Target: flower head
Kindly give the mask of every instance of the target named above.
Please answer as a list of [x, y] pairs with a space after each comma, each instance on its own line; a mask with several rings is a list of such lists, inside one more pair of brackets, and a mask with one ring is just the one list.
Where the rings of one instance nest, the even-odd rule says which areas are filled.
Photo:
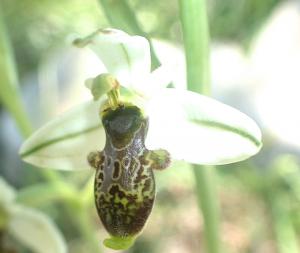
[[[261, 147], [261, 133], [255, 122], [249, 117], [235, 109], [213, 99], [188, 91], [177, 90], [173, 88], [164, 88], [172, 81], [172, 76], [163, 75], [164, 66], [150, 73], [150, 55], [149, 44], [145, 38], [138, 36], [131, 36], [121, 31], [113, 29], [99, 30], [86, 38], [75, 42], [79, 46], [88, 45], [96, 53], [106, 66], [107, 72], [116, 78], [121, 85], [133, 93], [148, 98], [146, 110], [150, 119], [149, 133], [146, 143], [150, 148], [165, 148], [170, 152], [173, 158], [199, 164], [222, 164], [235, 162], [243, 160], [257, 153]], [[100, 105], [106, 97], [103, 93], [100, 100], [87, 102], [63, 114], [39, 129], [29, 138], [23, 144], [20, 150], [21, 157], [26, 161], [40, 167], [61, 169], [68, 170], [89, 168], [86, 158], [89, 151], [103, 149], [105, 142], [104, 130], [98, 117]]]
[[[257, 153], [261, 147], [261, 133], [255, 122], [247, 116], [237, 110], [210, 98], [188, 91], [177, 90], [173, 88], [166, 88], [172, 79], [172, 75], [166, 75], [164, 66], [151, 72], [151, 67], [149, 44], [145, 38], [138, 36], [131, 36], [121, 31], [110, 29], [97, 31], [84, 39], [78, 39], [73, 43], [80, 47], [88, 45], [99, 57], [107, 68], [106, 74], [101, 73], [96, 77], [87, 80], [87, 85], [91, 90], [94, 97], [94, 101], [87, 102], [53, 120], [35, 132], [21, 147], [20, 154], [25, 161], [40, 167], [70, 170], [90, 168], [90, 164], [97, 169], [95, 181], [95, 195], [98, 212], [104, 225], [113, 237], [105, 242], [107, 246], [117, 249], [129, 247], [136, 234], [128, 234], [128, 231], [140, 232], [142, 225], [137, 231], [134, 227], [127, 228], [126, 222], [119, 217], [117, 211], [108, 199], [112, 198], [126, 210], [128, 201], [134, 199], [133, 206], [126, 214], [135, 215], [143, 210], [145, 214], [143, 225], [151, 210], [155, 191], [152, 172], [146, 164], [150, 162], [150, 169], [165, 168], [169, 162], [169, 153], [173, 159], [184, 160], [190, 163], [215, 165], [235, 162], [243, 160]], [[145, 180], [139, 181], [140, 184], [134, 187], [133, 181], [135, 170], [144, 170]], [[120, 167], [133, 176], [120, 181]], [[151, 202], [147, 211], [143, 206], [147, 201]], [[140, 122], [141, 127], [135, 128], [136, 122]], [[145, 139], [149, 120], [149, 129], [147, 138]], [[137, 144], [131, 141], [139, 137]], [[99, 113], [103, 121], [99, 120]], [[121, 86], [121, 94], [118, 93]], [[139, 152], [135, 151], [138, 146]]]

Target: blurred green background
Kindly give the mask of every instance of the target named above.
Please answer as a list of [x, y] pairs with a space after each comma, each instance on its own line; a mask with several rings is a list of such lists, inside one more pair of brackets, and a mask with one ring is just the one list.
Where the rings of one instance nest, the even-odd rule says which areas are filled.
[[[218, 167], [217, 187], [220, 206], [221, 224], [221, 234], [224, 252], [233, 253], [300, 253], [300, 180], [299, 145], [300, 141], [299, 102], [296, 96], [300, 79], [297, 74], [300, 61], [300, 6], [298, 1], [260, 0], [208, 0], [211, 41], [212, 87], [214, 97], [243, 111], [258, 121], [263, 130], [264, 142], [263, 150], [256, 156], [244, 162]], [[78, 35], [86, 35], [98, 28], [110, 26], [99, 1], [67, 0], [56, 1], [44, 0], [1, 0], [2, 15], [13, 47], [25, 109], [34, 127], [40, 126], [55, 115], [89, 97], [81, 82], [93, 71], [90, 59], [83, 58], [71, 45], [72, 39]], [[199, 213], [194, 189], [195, 183], [190, 165], [175, 162], [168, 170], [156, 174], [158, 191], [156, 203], [145, 230], [134, 246], [127, 252], [168, 252], [173, 253], [204, 252], [203, 221]], [[178, 83], [184, 85], [184, 77], [182, 38], [177, 1], [171, 0], [132, 0], [128, 2], [133, 9], [141, 27], [153, 39], [156, 52], [162, 63], [175, 61], [178, 69]], [[19, 190], [46, 181], [39, 170], [21, 162], [17, 154], [22, 138], [14, 121], [4, 107], [0, 107], [0, 175]], [[76, 223], [62, 200], [53, 200], [43, 204], [29, 199], [25, 202], [49, 214], [64, 234], [71, 253], [93, 253], [88, 242], [77, 229]], [[92, 172], [79, 172], [73, 173], [59, 172], [64, 180], [79, 188], [85, 185]], [[91, 203], [87, 210], [100, 245], [105, 233], [93, 207], [91, 187]], [[30, 252], [20, 245], [21, 252]], [[103, 248], [101, 252], [113, 252]]]

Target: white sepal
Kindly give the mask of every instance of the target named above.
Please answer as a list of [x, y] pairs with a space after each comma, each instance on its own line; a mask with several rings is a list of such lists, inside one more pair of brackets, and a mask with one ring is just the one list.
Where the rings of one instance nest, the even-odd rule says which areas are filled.
[[55, 119], [49, 122], [39, 129], [24, 142], [19, 152], [23, 160], [34, 165], [45, 168], [50, 168], [66, 170], [73, 170], [90, 168], [87, 162], [87, 155], [92, 151], [103, 149], [105, 142], [105, 134], [99, 115], [100, 105], [103, 99], [97, 102], [92, 101], [84, 103], [69, 111], [64, 113]]
[[261, 147], [261, 134], [260, 130], [254, 121], [246, 115], [235, 109], [211, 98], [188, 91], [182, 91], [167, 88], [160, 90], [162, 91], [151, 99], [148, 107], [148, 111], [150, 120], [149, 131], [146, 142], [146, 146], [150, 149], [164, 148], [169, 151], [173, 159], [182, 160], [196, 164], [204, 164], [215, 165], [231, 163], [243, 160], [257, 153]]

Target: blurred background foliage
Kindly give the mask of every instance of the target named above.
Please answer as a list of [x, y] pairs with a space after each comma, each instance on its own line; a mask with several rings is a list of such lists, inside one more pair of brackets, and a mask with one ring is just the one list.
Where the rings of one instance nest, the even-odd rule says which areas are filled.
[[[294, 253], [299, 252], [300, 222], [300, 180], [299, 147], [291, 144], [278, 135], [278, 131], [271, 131], [276, 122], [266, 122], [257, 105], [253, 101], [263, 86], [263, 82], [242, 72], [243, 78], [236, 74], [251, 56], [254, 41], [273, 14], [284, 8], [284, 3], [293, 4], [299, 15], [299, 4], [295, 1], [263, 0], [208, 0], [208, 7], [212, 45], [222, 44], [222, 50], [212, 47], [212, 73], [214, 96], [238, 108], [254, 117], [264, 129], [264, 148], [260, 154], [248, 161], [235, 164], [218, 167], [218, 192], [221, 208], [221, 232], [224, 252], [239, 253]], [[15, 55], [22, 93], [27, 110], [34, 126], [38, 126], [71, 104], [75, 104], [85, 96], [80, 93], [72, 97], [73, 82], [79, 82], [76, 78], [85, 61], [76, 60], [82, 65], [74, 66], [74, 56], [70, 55], [70, 43], [76, 34], [85, 35], [98, 28], [110, 26], [100, 5], [96, 0], [53, 1], [49, 0], [0, 0], [2, 12]], [[203, 221], [198, 212], [196, 198], [193, 193], [194, 180], [190, 166], [183, 163], [175, 163], [170, 169], [156, 174], [158, 191], [156, 204], [144, 233], [129, 252], [179, 252], [202, 252], [203, 244]], [[0, 175], [17, 188], [22, 189], [46, 181], [39, 169], [21, 163], [17, 153], [22, 139], [16, 126], [3, 107], [0, 107], [0, 159]], [[130, 0], [129, 4], [133, 9], [143, 29], [149, 36], [168, 43], [169, 47], [175, 46], [181, 48], [182, 39], [177, 1], [171, 0]], [[42, 210], [51, 216], [62, 231], [70, 248], [70, 253], [94, 252], [83, 234], [77, 231], [76, 212], [81, 208], [75, 200], [71, 207], [66, 206], [63, 200], [50, 198], [50, 202], [40, 201], [38, 197], [24, 194], [23, 201]], [[59, 172], [66, 181], [82, 190], [92, 172], [79, 172], [73, 173]], [[88, 214], [93, 224], [91, 232], [96, 231], [99, 244], [105, 233], [95, 213], [92, 200], [92, 188], [90, 188]], [[41, 82], [51, 83], [53, 69], [57, 72], [54, 86], [42, 86]], [[48, 103], [42, 105], [45, 92], [50, 96]], [[224, 74], [217, 70], [231, 68], [231, 72]], [[215, 69], [215, 58], [221, 63]], [[227, 77], [223, 83], [217, 76]], [[283, 92], [290, 86], [278, 88]], [[107, 249], [102, 249], [103, 252], [112, 252]], [[299, 136], [294, 136], [300, 144]], [[246, 64], [245, 69], [252, 65]], [[271, 89], [268, 96], [272, 96]]]
[[[8, 29], [13, 43], [18, 64], [18, 68], [21, 74], [29, 72], [36, 67], [41, 56], [51, 48], [59, 43], [62, 44], [62, 38], [66, 38], [72, 33], [83, 33], [91, 31], [99, 27], [105, 27], [109, 25], [99, 5], [95, 0], [87, 2], [82, 0], [75, 0], [73, 1], [63, 0], [58, 3], [50, 0], [26, 0], [22, 1], [12, 0], [1, 0], [3, 11]], [[236, 40], [246, 45], [260, 26], [263, 23], [279, 0], [267, 0], [263, 1], [255, 0], [244, 0], [238, 1], [230, 0], [226, 1], [218, 0], [210, 0], [208, 3], [211, 35], [213, 39], [230, 40]], [[178, 5], [176, 1], [163, 1], [155, 0], [151, 1], [143, 0], [131, 0], [130, 3], [136, 12], [136, 14], [145, 32], [152, 37], [173, 40], [177, 42], [181, 41]]]

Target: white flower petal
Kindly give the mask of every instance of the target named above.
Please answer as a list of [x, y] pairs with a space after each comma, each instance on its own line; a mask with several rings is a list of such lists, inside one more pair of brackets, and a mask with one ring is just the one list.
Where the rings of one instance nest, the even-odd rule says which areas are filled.
[[105, 142], [105, 134], [99, 116], [99, 111], [100, 105], [103, 100], [97, 102], [89, 101], [63, 114], [45, 125], [38, 130], [24, 142], [20, 150], [20, 154], [23, 160], [27, 162], [40, 167], [49, 168], [68, 170], [85, 169], [90, 167], [87, 162], [87, 155], [92, 151], [103, 149]]
[[200, 164], [225, 164], [243, 160], [257, 153], [261, 147], [261, 134], [260, 130], [254, 121], [244, 114], [233, 108], [215, 100], [189, 91], [181, 91], [174, 89], [162, 89], [161, 92], [151, 99], [148, 109], [149, 117], [150, 121], [148, 137], [146, 141], [146, 146], [150, 149], [164, 148], [169, 151], [174, 159], [183, 160], [191, 163]]
[[0, 176], [0, 204], [4, 204], [2, 205], [4, 206], [13, 202], [16, 194], [14, 189]]
[[131, 36], [119, 30], [113, 29], [103, 29], [105, 30], [100, 30], [88, 37], [88, 45], [98, 56], [107, 68], [107, 72], [115, 76], [121, 84], [127, 87], [133, 87], [141, 84], [140, 82], [144, 80], [145, 76], [149, 75], [151, 67], [151, 60], [149, 42], [144, 37], [138, 36]]
[[66, 245], [64, 240], [61, 234], [52, 221], [44, 214], [33, 209], [27, 208], [20, 206], [15, 206], [11, 211], [11, 218], [8, 227], [9, 233], [25, 245], [36, 253], [66, 253], [67, 251]]
[[163, 65], [151, 72], [151, 74], [142, 81], [139, 86], [134, 87], [135, 92], [136, 92], [142, 96], [148, 98], [150, 98], [154, 96], [158, 93], [159, 93], [162, 88], [166, 88], [173, 80], [174, 76], [173, 70], [168, 67], [167, 65]]

